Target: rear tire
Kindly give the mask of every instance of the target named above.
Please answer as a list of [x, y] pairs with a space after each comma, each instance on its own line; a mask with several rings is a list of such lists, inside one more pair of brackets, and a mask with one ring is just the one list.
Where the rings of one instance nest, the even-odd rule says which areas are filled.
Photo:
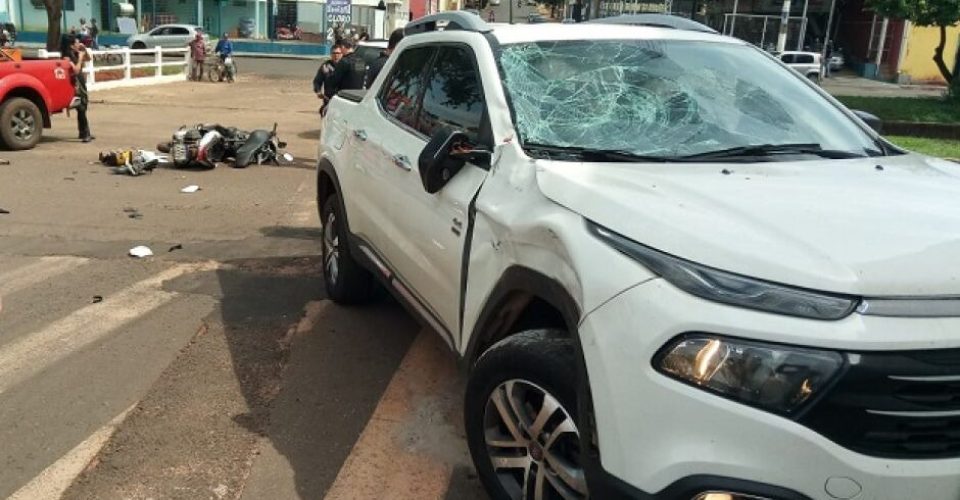
[[31, 149], [37, 145], [41, 138], [43, 123], [42, 114], [36, 104], [25, 98], [18, 97], [7, 100], [0, 107], [0, 139], [7, 150], [22, 150]]
[[528, 330], [506, 338], [484, 352], [476, 363], [467, 383], [464, 411], [466, 433], [470, 452], [480, 479], [493, 500], [516, 500], [532, 497], [538, 483], [545, 495], [536, 498], [588, 498], [588, 493], [581, 450], [577, 410], [576, 369], [575, 353], [572, 342], [561, 330]]
[[356, 304], [368, 302], [375, 297], [375, 278], [355, 260], [351, 253], [345, 219], [341, 211], [339, 193], [329, 195], [321, 210], [322, 224], [321, 252], [325, 287], [329, 298], [339, 304]]

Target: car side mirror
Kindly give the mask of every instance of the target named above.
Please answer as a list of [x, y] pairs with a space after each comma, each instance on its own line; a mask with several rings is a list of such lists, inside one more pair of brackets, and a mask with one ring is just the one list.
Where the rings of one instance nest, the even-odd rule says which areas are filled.
[[864, 111], [858, 110], [851, 110], [852, 112], [872, 129], [878, 133], [882, 133], [882, 120], [876, 116], [870, 113]]
[[446, 127], [442, 127], [436, 131], [431, 139], [422, 151], [418, 161], [419, 172], [424, 189], [428, 193], [433, 194], [441, 190], [463, 166], [467, 162], [478, 164], [489, 164], [492, 155], [489, 150], [477, 148], [471, 144], [466, 133]]

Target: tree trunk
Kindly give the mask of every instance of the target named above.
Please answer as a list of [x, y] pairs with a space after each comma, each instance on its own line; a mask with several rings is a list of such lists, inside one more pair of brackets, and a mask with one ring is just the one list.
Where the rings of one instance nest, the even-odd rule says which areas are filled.
[[62, 13], [62, 0], [44, 0], [44, 4], [47, 15], [48, 23], [46, 49], [49, 51], [60, 51], [61, 26], [60, 28]]
[[[949, 87], [953, 85], [955, 76], [948, 68], [943, 58], [946, 42], [946, 26], [941, 25], [939, 28], [940, 37], [939, 44], [935, 49], [933, 59]], [[960, 68], [955, 68], [954, 73], [960, 73]]]

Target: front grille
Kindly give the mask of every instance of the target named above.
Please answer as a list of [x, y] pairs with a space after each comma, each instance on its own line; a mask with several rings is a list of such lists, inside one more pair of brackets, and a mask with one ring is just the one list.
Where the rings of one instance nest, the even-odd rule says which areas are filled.
[[800, 422], [845, 447], [871, 456], [908, 459], [960, 458], [960, 349], [929, 351], [848, 353], [849, 366], [834, 386], [800, 418]]

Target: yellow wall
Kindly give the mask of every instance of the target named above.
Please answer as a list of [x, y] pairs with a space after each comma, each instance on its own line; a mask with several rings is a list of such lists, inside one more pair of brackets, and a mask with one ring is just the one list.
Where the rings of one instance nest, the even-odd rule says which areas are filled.
[[[939, 45], [939, 27], [922, 27], [911, 25], [907, 41], [906, 51], [900, 69], [901, 73], [908, 75], [912, 82], [944, 82], [942, 76], [933, 60], [934, 50]], [[944, 54], [944, 60], [951, 71], [955, 63], [957, 50], [960, 45], [960, 26], [947, 27], [946, 44]]]

